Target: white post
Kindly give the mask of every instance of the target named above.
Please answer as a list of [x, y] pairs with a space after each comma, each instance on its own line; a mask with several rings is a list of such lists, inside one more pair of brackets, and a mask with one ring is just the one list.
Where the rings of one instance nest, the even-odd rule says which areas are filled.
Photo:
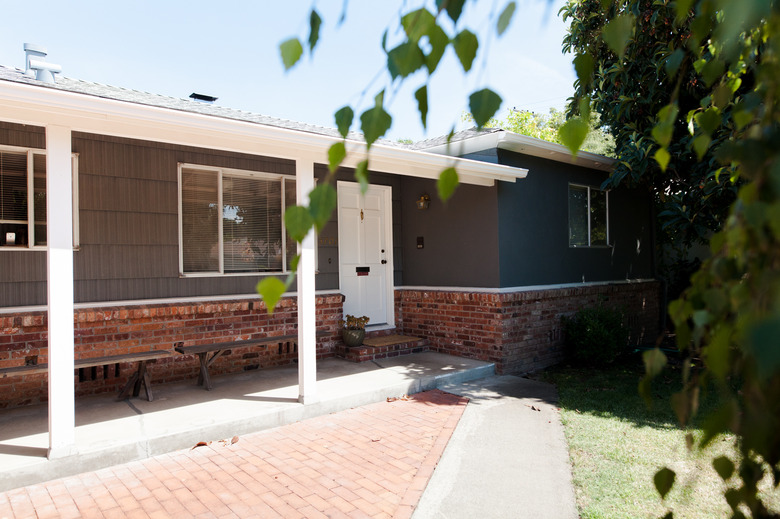
[[49, 459], [75, 454], [74, 324], [74, 286], [73, 263], [71, 129], [59, 126], [47, 126], [46, 131], [47, 156], [46, 161], [47, 262], [48, 338]]
[[[298, 356], [299, 378], [299, 403], [308, 404], [317, 400], [316, 375], [316, 321], [315, 288], [315, 233], [313, 228], [306, 236], [301, 244], [300, 251], [301, 256], [298, 267], [297, 276], [298, 311]], [[314, 165], [312, 160], [298, 159], [296, 163], [296, 193], [298, 203], [302, 205], [308, 203], [308, 195], [314, 187]]]

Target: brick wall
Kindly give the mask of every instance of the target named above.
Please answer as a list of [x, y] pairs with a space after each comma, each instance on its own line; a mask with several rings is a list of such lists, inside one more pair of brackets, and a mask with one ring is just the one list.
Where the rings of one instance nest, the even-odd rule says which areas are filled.
[[572, 314], [582, 308], [599, 304], [620, 308], [625, 312], [627, 324], [631, 330], [631, 342], [636, 345], [654, 342], [659, 332], [659, 284], [654, 281], [604, 284], [520, 291], [507, 293], [490, 293], [404, 289], [396, 290], [396, 324], [400, 333], [428, 338], [430, 350], [465, 357], [494, 362], [499, 373], [518, 374], [539, 370], [564, 360], [564, 350], [561, 318]]
[[[295, 298], [283, 298], [274, 313], [269, 316], [263, 303], [257, 300], [239, 300], [133, 306], [97, 307], [77, 310], [74, 314], [75, 336], [75, 358], [82, 358], [156, 350], [172, 350], [175, 342], [182, 342], [187, 345], [247, 339], [257, 335], [266, 336], [297, 334], [297, 303]], [[0, 314], [0, 367], [18, 366], [27, 363], [47, 363], [47, 312], [35, 312]], [[222, 374], [289, 364], [298, 358], [294, 343], [284, 343], [233, 349], [231, 354], [218, 358], [212, 366], [211, 374]], [[47, 398], [47, 374], [0, 378], [0, 408], [45, 402]], [[343, 295], [316, 296], [317, 328], [328, 333], [317, 340], [317, 358], [333, 357], [336, 343], [340, 341], [339, 325], [342, 318]], [[87, 369], [80, 382], [78, 371], [73, 371], [77, 396], [119, 390], [135, 367], [131, 365], [120, 365], [120, 377], [116, 378], [113, 370], [97, 369], [92, 381], [92, 369]], [[177, 355], [149, 365], [153, 382], [157, 383], [196, 379], [198, 372], [197, 357]]]

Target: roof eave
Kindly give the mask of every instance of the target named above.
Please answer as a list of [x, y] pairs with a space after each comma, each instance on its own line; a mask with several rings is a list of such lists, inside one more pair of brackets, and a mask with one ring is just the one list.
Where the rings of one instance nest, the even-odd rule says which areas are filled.
[[[292, 160], [308, 160], [327, 164], [327, 150], [339, 138], [330, 136], [233, 119], [141, 104], [9, 81], [0, 81], [0, 112], [4, 121], [42, 126], [55, 125], [66, 126], [76, 131], [237, 152], [265, 155]], [[379, 144], [373, 144], [370, 154], [370, 169], [376, 171], [426, 178], [437, 178], [441, 171], [449, 167], [457, 167], [461, 183], [491, 186], [498, 180], [512, 182], [527, 175], [527, 170], [466, 159], [445, 156], [440, 154]], [[349, 154], [343, 166], [354, 167], [365, 158], [365, 145], [360, 141], [348, 141]]]
[[506, 131], [501, 130], [482, 134], [446, 144], [426, 148], [426, 151], [448, 155], [461, 156], [492, 149], [501, 149], [547, 159], [563, 163], [572, 164], [608, 172], [614, 167], [615, 159], [584, 151], [579, 151], [576, 157], [572, 157], [570, 150], [562, 145]]

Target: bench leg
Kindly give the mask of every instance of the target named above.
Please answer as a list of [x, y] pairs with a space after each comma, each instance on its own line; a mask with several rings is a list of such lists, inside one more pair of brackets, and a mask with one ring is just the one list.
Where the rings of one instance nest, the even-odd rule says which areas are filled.
[[206, 390], [211, 390], [213, 386], [212, 385], [209, 373], [208, 368], [209, 361], [207, 356], [207, 352], [199, 353], [198, 355], [200, 366], [200, 370], [198, 380], [198, 385], [203, 385]]
[[124, 385], [117, 398], [119, 400], [123, 400], [129, 397], [130, 390], [133, 388], [139, 376], [139, 374], [136, 370], [133, 374], [125, 385]]
[[146, 368], [147, 361], [144, 360], [138, 361], [138, 365], [136, 370], [125, 385], [123, 387], [117, 399], [122, 400], [128, 398], [132, 388], [134, 398], [135, 397], [139, 396], [141, 387], [143, 385], [147, 396], [147, 400], [151, 402], [153, 399], [153, 394], [151, 388], [151, 381], [150, 376]]

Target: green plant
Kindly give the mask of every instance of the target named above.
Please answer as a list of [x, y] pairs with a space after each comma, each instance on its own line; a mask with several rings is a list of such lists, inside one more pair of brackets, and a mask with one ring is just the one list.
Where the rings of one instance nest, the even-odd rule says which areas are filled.
[[370, 319], [366, 316], [357, 317], [348, 314], [342, 322], [343, 329], [350, 330], [364, 330], [366, 326]]
[[562, 317], [566, 344], [571, 356], [577, 362], [587, 364], [599, 364], [612, 362], [627, 349], [628, 331], [623, 322], [623, 316], [620, 311], [602, 306], [580, 309], [573, 317]]

